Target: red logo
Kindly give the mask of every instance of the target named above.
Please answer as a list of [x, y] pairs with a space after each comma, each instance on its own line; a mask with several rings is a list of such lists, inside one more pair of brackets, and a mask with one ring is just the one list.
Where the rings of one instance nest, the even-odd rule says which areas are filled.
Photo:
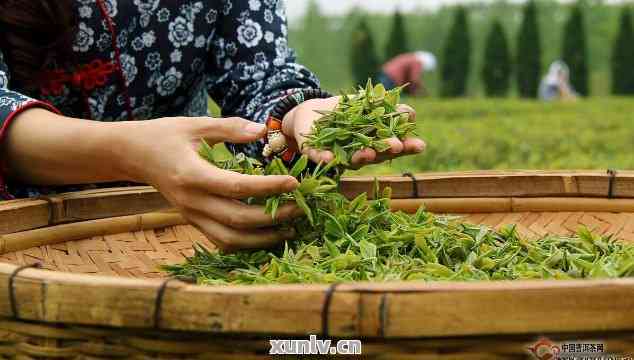
[[528, 348], [535, 358], [539, 360], [553, 360], [557, 359], [559, 354], [561, 351], [560, 347], [547, 338], [540, 338], [536, 343]]

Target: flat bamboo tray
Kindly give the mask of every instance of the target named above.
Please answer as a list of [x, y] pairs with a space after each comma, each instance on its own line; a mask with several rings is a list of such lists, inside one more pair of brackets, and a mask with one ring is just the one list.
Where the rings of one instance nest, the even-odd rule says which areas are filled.
[[[204, 287], [166, 279], [157, 266], [185, 261], [195, 242], [213, 248], [209, 241], [174, 212], [156, 191], [145, 186], [80, 192], [32, 200], [0, 202], [0, 354], [3, 358], [40, 359], [164, 358], [169, 359], [268, 359], [269, 339], [307, 338], [312, 333], [323, 339], [363, 339], [363, 354], [370, 359], [512, 359], [529, 357], [527, 348], [543, 335], [556, 342], [602, 343], [608, 353], [634, 355], [634, 279], [579, 281], [552, 281], [464, 283], [410, 283], [226, 287]], [[634, 241], [634, 172], [611, 173], [593, 172], [470, 172], [381, 178], [381, 185], [393, 187], [395, 208], [413, 212], [423, 203], [430, 211], [463, 215], [470, 222], [496, 227], [516, 223], [520, 232], [534, 239], [547, 233], [572, 234], [583, 224], [599, 234], [611, 234], [625, 241]], [[373, 178], [347, 178], [341, 188], [349, 196], [373, 189]], [[35, 263], [41, 264], [42, 270], [27, 267]]]

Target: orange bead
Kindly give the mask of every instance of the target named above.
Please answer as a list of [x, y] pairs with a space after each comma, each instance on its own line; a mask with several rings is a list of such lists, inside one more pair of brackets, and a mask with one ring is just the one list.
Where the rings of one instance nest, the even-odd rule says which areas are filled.
[[279, 120], [271, 116], [269, 116], [269, 117], [267, 120], [267, 128], [270, 130], [281, 130], [282, 128], [282, 122]]

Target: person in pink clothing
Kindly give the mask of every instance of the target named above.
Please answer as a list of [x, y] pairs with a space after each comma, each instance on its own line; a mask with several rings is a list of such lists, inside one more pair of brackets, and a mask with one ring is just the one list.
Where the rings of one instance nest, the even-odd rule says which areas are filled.
[[413, 96], [421, 94], [425, 95], [426, 91], [422, 79], [423, 73], [435, 70], [437, 63], [436, 57], [432, 53], [422, 51], [402, 54], [390, 60], [383, 66], [381, 72], [376, 79], [383, 84], [388, 89], [390, 89], [407, 84], [410, 84], [406, 89], [407, 93]]

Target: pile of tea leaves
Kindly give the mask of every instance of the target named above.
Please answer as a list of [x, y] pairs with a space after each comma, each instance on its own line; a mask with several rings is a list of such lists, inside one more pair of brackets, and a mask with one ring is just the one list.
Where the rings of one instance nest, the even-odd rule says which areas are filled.
[[596, 235], [582, 228], [575, 237], [550, 236], [530, 241], [521, 237], [512, 225], [499, 231], [466, 223], [458, 217], [435, 215], [420, 208], [416, 214], [390, 211], [391, 189], [380, 190], [377, 182], [371, 200], [365, 192], [351, 201], [337, 191], [338, 179], [328, 177], [329, 170], [345, 167], [353, 152], [368, 145], [380, 151], [382, 140], [395, 136], [401, 139], [410, 135], [413, 129], [396, 109], [401, 88], [390, 91], [369, 85], [355, 96], [343, 97], [338, 107], [316, 123], [310, 145], [322, 149], [331, 149], [338, 155], [332, 163], [311, 168], [304, 156], [289, 170], [279, 158], [265, 166], [241, 153], [228, 161], [216, 161], [210, 147], [203, 143], [200, 154], [220, 168], [253, 175], [282, 174], [296, 176], [300, 181], [299, 189], [291, 193], [264, 199], [246, 199], [250, 203], [266, 204], [267, 212], [275, 216], [278, 207], [284, 202], [295, 201], [304, 211], [307, 216], [285, 225], [294, 227], [298, 235], [296, 240], [283, 244], [276, 249], [249, 251], [225, 254], [196, 245], [195, 255], [182, 264], [163, 267], [176, 278], [193, 279], [202, 284], [333, 283], [337, 282], [414, 280], [431, 281], [461, 281], [545, 279], [613, 278], [634, 276], [634, 246]]

